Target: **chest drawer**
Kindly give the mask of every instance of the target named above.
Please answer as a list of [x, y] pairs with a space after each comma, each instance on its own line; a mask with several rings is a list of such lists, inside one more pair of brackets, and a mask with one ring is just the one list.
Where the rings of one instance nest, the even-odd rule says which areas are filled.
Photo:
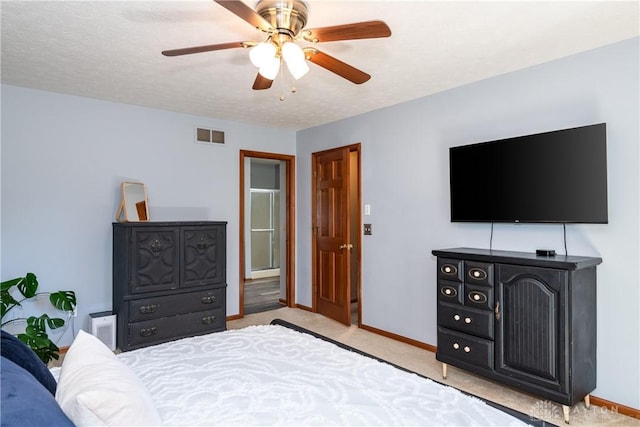
[[164, 296], [138, 299], [129, 301], [129, 322], [135, 322], [144, 320], [155, 319], [193, 312], [216, 309], [223, 307], [225, 295], [225, 288], [217, 288], [204, 291], [191, 292]]
[[438, 305], [438, 325], [454, 330], [487, 338], [492, 340], [494, 336], [494, 319], [493, 312], [484, 310], [440, 303]]
[[465, 290], [464, 303], [466, 306], [479, 308], [481, 309], [492, 310], [494, 305], [493, 302], [493, 287], [480, 286], [468, 284], [465, 284]]
[[463, 273], [463, 261], [455, 259], [438, 258], [437, 264], [438, 270], [438, 278], [440, 279], [454, 281], [462, 281]]
[[493, 285], [494, 268], [493, 264], [489, 263], [478, 262], [470, 261], [465, 261], [465, 282], [473, 284], [489, 286]]
[[128, 324], [128, 345], [131, 348], [168, 341], [177, 337], [183, 337], [197, 335], [204, 333], [224, 330], [226, 325], [225, 318], [225, 312], [223, 308], [213, 310], [203, 311], [156, 319], [132, 323]]
[[483, 368], [493, 369], [493, 342], [489, 340], [484, 339], [450, 331], [442, 328], [438, 328], [438, 337], [437, 356], [441, 355], [450, 357], [469, 364]]
[[439, 280], [438, 283], [439, 292], [438, 293], [438, 300], [441, 302], [456, 304], [462, 304], [464, 296], [463, 288], [463, 284], [460, 282], [455, 282], [443, 280]]

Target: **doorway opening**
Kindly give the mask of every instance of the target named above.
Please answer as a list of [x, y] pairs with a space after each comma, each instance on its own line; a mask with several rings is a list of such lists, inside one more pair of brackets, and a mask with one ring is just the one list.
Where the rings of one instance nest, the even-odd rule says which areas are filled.
[[294, 197], [294, 156], [240, 150], [240, 263], [239, 316], [275, 309], [285, 306], [294, 307], [294, 214], [295, 210]]
[[360, 143], [312, 154], [312, 258], [313, 310], [346, 325], [356, 324], [361, 325], [362, 302], [361, 275], [361, 166]]

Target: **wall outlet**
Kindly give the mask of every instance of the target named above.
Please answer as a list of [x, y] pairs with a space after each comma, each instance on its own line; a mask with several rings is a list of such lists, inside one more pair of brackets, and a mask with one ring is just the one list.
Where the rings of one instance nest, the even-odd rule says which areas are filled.
[[372, 235], [372, 224], [364, 224], [364, 235]]

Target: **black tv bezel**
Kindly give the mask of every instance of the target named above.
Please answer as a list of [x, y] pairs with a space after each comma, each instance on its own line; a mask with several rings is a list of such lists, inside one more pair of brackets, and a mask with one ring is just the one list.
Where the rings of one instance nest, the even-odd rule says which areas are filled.
[[[449, 147], [449, 195], [450, 221], [453, 223], [494, 223], [517, 224], [608, 224], [608, 179], [607, 158], [606, 154], [607, 150], [607, 135], [606, 122], [594, 124], [554, 130], [532, 134], [528, 134], [506, 138], [475, 143]], [[563, 220], [545, 219], [541, 220], [516, 218], [508, 219], [453, 219], [454, 210], [453, 193], [453, 174], [451, 152], [453, 150], [469, 147], [500, 143], [507, 143], [514, 140], [520, 140], [530, 138], [538, 138], [548, 134], [552, 134], [557, 135], [566, 132], [574, 131], [580, 129], [591, 128], [602, 127], [604, 138], [604, 160], [603, 158], [605, 180], [604, 187], [604, 196], [605, 214], [603, 220], [584, 220], [580, 219], [570, 220]]]

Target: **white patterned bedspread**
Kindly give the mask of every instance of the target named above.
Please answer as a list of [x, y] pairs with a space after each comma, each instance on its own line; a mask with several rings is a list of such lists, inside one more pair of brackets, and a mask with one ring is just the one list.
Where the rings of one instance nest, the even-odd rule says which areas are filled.
[[347, 351], [317, 338], [276, 325], [262, 325], [189, 338], [119, 354], [118, 358], [133, 369], [148, 388], [166, 425], [230, 425], [239, 426], [262, 425], [371, 425], [508, 426], [525, 425], [515, 418], [458, 391], [376, 360]]

